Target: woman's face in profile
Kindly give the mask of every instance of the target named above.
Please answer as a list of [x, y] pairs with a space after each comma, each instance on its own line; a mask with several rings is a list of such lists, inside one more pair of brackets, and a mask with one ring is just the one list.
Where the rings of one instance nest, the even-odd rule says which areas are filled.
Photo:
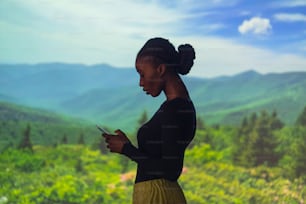
[[161, 92], [163, 88], [163, 81], [161, 75], [158, 71], [158, 69], [152, 62], [152, 58], [150, 57], [143, 57], [141, 58], [136, 60], [136, 69], [139, 74], [140, 78], [139, 85], [141, 87], [143, 87], [143, 91], [147, 94], [149, 94], [154, 97], [158, 96]]

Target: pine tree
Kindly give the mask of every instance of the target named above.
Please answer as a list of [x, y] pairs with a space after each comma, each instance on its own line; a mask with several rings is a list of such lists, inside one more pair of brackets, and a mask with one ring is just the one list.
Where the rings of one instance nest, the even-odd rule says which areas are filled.
[[298, 177], [302, 176], [306, 176], [306, 156], [305, 158], [306, 150], [306, 128], [304, 128], [300, 131], [302, 132], [300, 139], [300, 140], [297, 144], [295, 151], [294, 150], [295, 154], [294, 156], [295, 162], [294, 170], [295, 172], [295, 176]]
[[271, 117], [266, 111], [262, 111], [259, 117], [255, 112], [251, 115], [250, 119], [244, 118], [236, 136], [234, 140], [233, 159], [235, 163], [240, 165], [249, 167], [256, 166], [264, 164], [271, 165], [275, 165], [279, 159], [279, 155], [275, 151], [277, 146], [276, 139], [274, 135], [273, 131], [279, 129], [283, 127], [283, 123], [277, 118], [277, 114], [278, 113], [274, 112]]
[[256, 166], [262, 164], [275, 165], [279, 159], [275, 151], [276, 145], [277, 147], [275, 136], [274, 138], [273, 132], [274, 130], [271, 125], [272, 124], [274, 120], [273, 115], [271, 118], [266, 111], [263, 111], [258, 119], [257, 123], [256, 132], [257, 134], [253, 148], [254, 148], [255, 164]]
[[253, 113], [252, 114], [250, 118], [250, 125], [254, 126], [257, 120], [257, 116], [258, 117], [256, 113], [255, 112]]
[[299, 115], [297, 121], [296, 119], [296, 124], [302, 126], [306, 127], [306, 107], [305, 105], [303, 112]]
[[23, 137], [19, 145], [18, 144], [18, 149], [28, 149], [32, 151], [33, 151], [31, 139], [30, 140], [31, 127], [29, 123], [27, 126], [27, 127], [24, 132]]
[[276, 130], [281, 129], [284, 127], [284, 123], [279, 119], [278, 118], [277, 112], [275, 111], [273, 111], [270, 123], [271, 125], [272, 130]]
[[305, 158], [306, 150], [306, 105], [303, 111], [298, 117], [296, 121], [296, 125], [298, 126], [296, 132], [298, 132], [298, 137], [296, 138], [297, 140], [293, 153], [293, 157], [295, 161], [294, 164], [295, 177], [306, 176], [306, 156]]
[[68, 144], [68, 139], [66, 134], [64, 134], [63, 138], [61, 140], [61, 144]]
[[251, 126], [247, 117], [244, 117], [242, 121], [241, 126], [238, 130], [237, 134], [234, 138], [233, 141], [233, 157], [234, 163], [239, 164], [243, 166], [247, 166], [246, 165], [243, 161], [246, 161], [248, 156], [246, 151], [248, 147], [247, 146], [248, 142], [248, 138], [250, 133], [252, 129], [252, 126]]
[[84, 145], [85, 143], [84, 135], [85, 134], [81, 133], [78, 139], [78, 144]]

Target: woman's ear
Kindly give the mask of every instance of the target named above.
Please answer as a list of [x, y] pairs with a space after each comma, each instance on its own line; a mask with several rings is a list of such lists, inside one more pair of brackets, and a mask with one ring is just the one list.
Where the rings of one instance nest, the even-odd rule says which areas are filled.
[[166, 70], [166, 65], [165, 64], [161, 64], [157, 67], [157, 71], [161, 77], [162, 76], [165, 74]]

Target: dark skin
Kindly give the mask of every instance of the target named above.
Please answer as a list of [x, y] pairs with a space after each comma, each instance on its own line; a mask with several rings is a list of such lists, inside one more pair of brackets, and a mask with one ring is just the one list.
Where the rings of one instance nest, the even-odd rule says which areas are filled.
[[[189, 95], [187, 90], [183, 82], [180, 77], [175, 71], [171, 69], [167, 69], [166, 65], [164, 64], [155, 65], [152, 61], [152, 57], [143, 57], [136, 60], [136, 69], [139, 74], [140, 78], [139, 86], [142, 87], [145, 92], [153, 97], [158, 97], [162, 91], [165, 95], [168, 101], [177, 98], [184, 98], [188, 99]], [[118, 129], [114, 132], [117, 134], [103, 134], [102, 136], [104, 137], [107, 144], [107, 148], [109, 148], [110, 152], [121, 153], [125, 143], [130, 142], [128, 138], [125, 133]]]

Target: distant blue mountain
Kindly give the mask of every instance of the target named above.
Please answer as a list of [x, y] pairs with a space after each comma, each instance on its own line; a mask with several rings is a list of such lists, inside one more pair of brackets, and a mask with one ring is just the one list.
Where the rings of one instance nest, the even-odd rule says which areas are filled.
[[105, 64], [88, 66], [77, 64], [48, 63], [50, 64], [24, 65], [0, 65], [0, 93], [4, 95], [19, 99], [21, 104], [35, 105], [46, 105], [46, 107], [59, 105], [58, 103], [84, 93], [93, 89], [102, 88], [111, 89], [133, 84], [136, 80], [136, 75], [132, 73], [130, 69], [117, 69]]
[[[138, 75], [133, 68], [115, 68], [106, 64], [102, 64], [89, 66], [80, 64], [48, 63], [34, 65], [20, 64], [14, 65], [0, 64], [0, 100], [29, 106], [43, 108], [74, 116], [81, 117], [89, 120], [116, 128], [122, 127], [127, 128], [134, 127], [142, 112], [146, 110], [151, 115], [164, 100], [164, 95], [154, 99], [144, 94], [138, 84]], [[197, 109], [198, 116], [203, 118], [206, 123], [239, 124], [244, 116], [252, 112], [261, 110], [276, 111], [284, 122], [291, 125], [306, 104], [306, 72], [291, 72], [279, 74], [272, 73], [263, 75], [251, 70], [232, 76], [225, 76], [209, 79], [189, 77], [183, 77], [189, 90]]]

